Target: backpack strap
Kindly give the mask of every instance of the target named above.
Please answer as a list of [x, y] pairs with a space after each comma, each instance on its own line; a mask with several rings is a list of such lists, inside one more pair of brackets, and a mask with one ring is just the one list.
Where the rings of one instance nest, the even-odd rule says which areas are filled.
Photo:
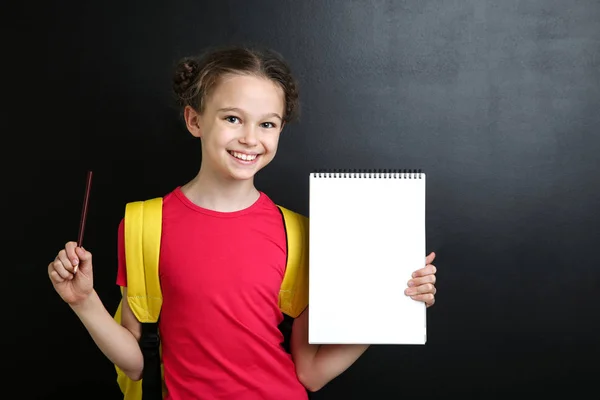
[[162, 197], [150, 200], [133, 202], [126, 205], [124, 226], [125, 230], [125, 248], [127, 271], [127, 280], [128, 302], [132, 311], [138, 320], [143, 323], [153, 323], [158, 321], [159, 316], [162, 305], [162, 296], [158, 272], [158, 268], [162, 222]]
[[142, 325], [142, 331], [139, 343], [144, 359], [144, 367], [142, 383], [142, 394], [143, 400], [163, 400], [162, 386], [160, 340], [158, 329], [158, 321], [162, 304], [162, 295], [158, 270], [162, 224], [162, 197], [149, 200], [127, 203], [125, 214], [125, 247], [127, 271], [127, 301], [133, 313]]
[[279, 307], [283, 313], [293, 318], [298, 317], [308, 305], [308, 260], [309, 242], [308, 238], [309, 230], [309, 222], [308, 218], [300, 214], [296, 213], [281, 206], [278, 206], [283, 218], [287, 241], [287, 257], [285, 274], [282, 283], [279, 294]]

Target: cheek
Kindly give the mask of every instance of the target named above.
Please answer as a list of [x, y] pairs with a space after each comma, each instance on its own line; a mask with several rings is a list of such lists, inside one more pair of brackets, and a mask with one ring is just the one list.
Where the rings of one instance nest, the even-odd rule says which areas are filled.
[[280, 136], [279, 133], [277, 134], [272, 136], [268, 136], [263, 143], [264, 147], [270, 152], [274, 153], [277, 149]]
[[223, 129], [219, 130], [211, 131], [211, 143], [213, 147], [217, 148], [221, 148], [225, 147], [229, 144], [236, 139], [234, 134], [227, 130]]

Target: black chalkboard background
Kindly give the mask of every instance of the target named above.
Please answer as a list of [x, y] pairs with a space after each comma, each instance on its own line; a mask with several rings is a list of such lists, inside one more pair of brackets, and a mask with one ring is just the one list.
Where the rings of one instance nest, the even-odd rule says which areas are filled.
[[57, 297], [47, 277], [46, 267], [66, 241], [76, 239], [87, 168], [95, 169], [85, 244], [94, 254], [97, 289], [109, 310], [115, 308], [120, 296], [115, 284], [117, 227], [126, 202], [162, 195], [194, 176], [200, 163], [200, 144], [186, 132], [169, 95], [172, 66], [178, 58], [212, 46], [234, 43], [258, 44], [274, 48], [287, 58], [299, 78], [303, 105], [301, 121], [285, 130], [276, 160], [258, 176], [257, 185], [281, 205], [308, 214], [308, 172], [321, 168], [422, 168], [427, 174], [427, 249], [438, 253], [438, 293], [436, 305], [428, 311], [428, 342], [426, 346], [374, 346], [354, 365], [311, 399], [441, 399], [456, 395], [480, 399], [565, 394], [571, 399], [591, 388], [600, 349], [598, 338], [600, 274], [595, 250], [600, 246], [600, 1], [565, 1], [409, 1], [254, 1], [151, 1], [22, 3], [5, 12], [4, 55], [4, 193], [4, 303], [5, 387], [20, 391], [20, 399], [119, 399], [112, 364], [105, 359], [69, 308]]

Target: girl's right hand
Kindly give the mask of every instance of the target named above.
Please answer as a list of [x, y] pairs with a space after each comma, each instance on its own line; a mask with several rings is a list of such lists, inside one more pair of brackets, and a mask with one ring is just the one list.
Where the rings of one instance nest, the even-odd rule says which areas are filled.
[[67, 304], [74, 305], [79, 304], [86, 300], [93, 291], [92, 254], [79, 246], [74, 242], [68, 242], [63, 250], [59, 252], [54, 261], [49, 264], [48, 269], [48, 273], [51, 281], [56, 291]]

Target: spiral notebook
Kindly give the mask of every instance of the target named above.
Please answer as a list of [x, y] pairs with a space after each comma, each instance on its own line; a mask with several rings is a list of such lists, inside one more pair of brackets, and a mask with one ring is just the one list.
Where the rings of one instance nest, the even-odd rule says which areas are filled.
[[311, 173], [309, 179], [309, 212], [310, 216], [309, 235], [309, 344], [426, 344], [426, 308], [424, 303], [413, 300], [404, 293], [412, 273], [425, 265], [426, 250], [425, 223], [426, 175], [420, 171], [408, 170], [378, 171], [324, 171]]

